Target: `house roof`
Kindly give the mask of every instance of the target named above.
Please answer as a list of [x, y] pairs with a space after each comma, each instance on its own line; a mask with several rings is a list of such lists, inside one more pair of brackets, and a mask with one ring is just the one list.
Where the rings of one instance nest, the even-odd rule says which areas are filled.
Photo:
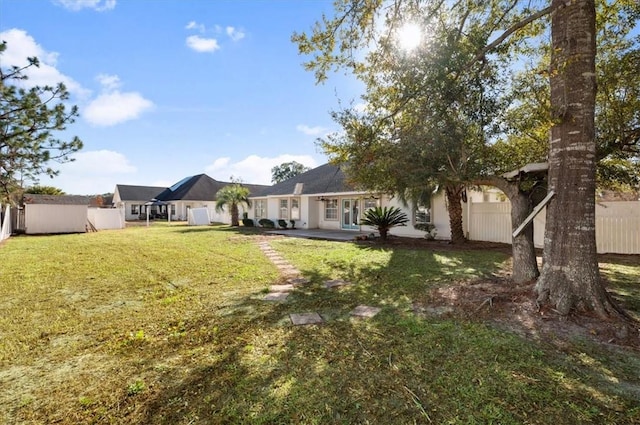
[[118, 184], [116, 186], [116, 190], [119, 194], [120, 200], [123, 201], [147, 201], [152, 199], [156, 197], [161, 192], [166, 189], [165, 187], [145, 186], [126, 185]]
[[67, 205], [89, 205], [89, 196], [71, 195], [55, 195], [33, 194], [27, 194], [29, 193], [23, 195], [23, 204], [44, 204]]
[[[224, 187], [233, 184], [228, 182], [221, 182], [214, 179], [205, 174], [201, 174], [187, 177], [159, 193], [154, 196], [157, 199], [163, 201], [189, 200], [206, 201], [214, 201], [217, 192]], [[268, 186], [247, 184], [243, 184], [244, 187], [248, 188], [252, 196], [259, 196], [270, 187]]]
[[276, 195], [303, 195], [333, 193], [348, 192], [356, 190], [353, 186], [349, 185], [342, 170], [337, 166], [328, 163], [269, 187], [263, 194], [263, 196]]

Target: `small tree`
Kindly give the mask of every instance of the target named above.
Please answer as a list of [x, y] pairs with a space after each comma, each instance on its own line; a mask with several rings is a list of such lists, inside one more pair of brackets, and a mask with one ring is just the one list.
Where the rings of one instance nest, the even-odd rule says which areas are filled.
[[216, 211], [222, 211], [226, 205], [228, 206], [231, 216], [231, 226], [239, 226], [239, 212], [238, 205], [246, 205], [247, 207], [251, 207], [251, 203], [248, 197], [250, 193], [247, 188], [238, 183], [236, 183], [224, 187], [217, 192], [216, 197]]
[[382, 240], [386, 240], [390, 229], [397, 226], [405, 226], [409, 220], [406, 214], [398, 208], [392, 206], [390, 207], [378, 207], [369, 209], [364, 213], [364, 217], [361, 221], [361, 224], [376, 227], [380, 235]]
[[276, 166], [271, 169], [272, 175], [272, 183], [276, 184], [277, 183], [284, 181], [310, 170], [311, 168], [307, 167], [302, 164], [295, 161], [283, 163], [278, 166]]

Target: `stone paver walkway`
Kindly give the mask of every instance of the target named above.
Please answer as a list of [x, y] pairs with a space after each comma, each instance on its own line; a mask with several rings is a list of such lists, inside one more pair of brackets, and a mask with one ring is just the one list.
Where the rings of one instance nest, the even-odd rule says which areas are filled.
[[358, 317], [371, 318], [378, 314], [381, 310], [381, 309], [382, 308], [363, 305], [359, 305], [350, 312], [350, 315]]
[[[291, 292], [298, 286], [308, 284], [309, 280], [302, 277], [300, 271], [283, 258], [270, 246], [268, 242], [260, 242], [258, 245], [267, 258], [270, 260], [287, 279], [285, 284], [271, 285], [267, 294], [263, 299], [265, 301], [285, 301]], [[308, 313], [291, 313], [289, 316], [293, 325], [300, 325], [319, 324], [325, 322], [318, 312], [310, 312]], [[377, 307], [360, 305], [350, 312], [351, 316], [366, 318], [372, 318], [382, 310]], [[324, 286], [328, 289], [349, 285], [352, 283], [341, 279], [333, 279], [325, 282]]]
[[324, 322], [321, 316], [316, 312], [309, 313], [294, 313], [290, 314], [291, 322], [295, 325], [301, 325], [318, 324]]

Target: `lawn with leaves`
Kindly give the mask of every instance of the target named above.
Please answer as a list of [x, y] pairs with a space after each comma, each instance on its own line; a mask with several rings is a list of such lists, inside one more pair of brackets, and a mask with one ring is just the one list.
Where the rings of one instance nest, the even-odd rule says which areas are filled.
[[[501, 272], [509, 264], [508, 257], [498, 252], [417, 250], [265, 236], [215, 226], [194, 228], [175, 224], [75, 235], [11, 238], [0, 246], [0, 422], [13, 423], [278, 424], [439, 423], [460, 424], [485, 423], [515, 424], [640, 423], [640, 353], [579, 339], [565, 341], [563, 348], [496, 329], [480, 321], [414, 314], [413, 302], [434, 288], [455, 281], [471, 281]], [[283, 282], [275, 267], [259, 249], [257, 242], [265, 239], [312, 283], [294, 290], [285, 303], [262, 301], [270, 284]], [[639, 306], [640, 266], [629, 261], [602, 265], [609, 285], [632, 308]], [[293, 327], [288, 314], [318, 311], [326, 321], [320, 325]], [[373, 319], [353, 319], [348, 312], [361, 303], [383, 308]], [[322, 283], [337, 277], [353, 284], [329, 290]]]

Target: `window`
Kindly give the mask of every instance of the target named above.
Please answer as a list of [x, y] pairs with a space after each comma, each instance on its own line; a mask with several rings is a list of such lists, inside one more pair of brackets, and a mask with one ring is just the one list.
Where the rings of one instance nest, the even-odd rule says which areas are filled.
[[337, 220], [338, 218], [338, 200], [336, 199], [325, 200], [325, 215], [324, 213], [325, 220]]
[[299, 220], [300, 218], [299, 198], [292, 198], [291, 201], [291, 220]]
[[378, 200], [374, 198], [367, 198], [365, 199], [364, 200], [364, 208], [365, 212], [366, 210], [376, 208], [378, 205]]
[[414, 225], [427, 224], [432, 222], [432, 216], [430, 208], [427, 206], [419, 204], [414, 210]]
[[171, 214], [172, 216], [176, 214], [176, 208], [175, 204], [171, 204]]
[[139, 214], [139, 205], [135, 204], [132, 204], [131, 207], [131, 214]]
[[263, 200], [256, 200], [254, 204], [254, 218], [257, 219], [265, 218], [265, 212], [266, 214], [265, 207], [265, 201]]
[[289, 218], [288, 209], [288, 199], [280, 199], [279, 206], [279, 219], [285, 219], [285, 220]]

